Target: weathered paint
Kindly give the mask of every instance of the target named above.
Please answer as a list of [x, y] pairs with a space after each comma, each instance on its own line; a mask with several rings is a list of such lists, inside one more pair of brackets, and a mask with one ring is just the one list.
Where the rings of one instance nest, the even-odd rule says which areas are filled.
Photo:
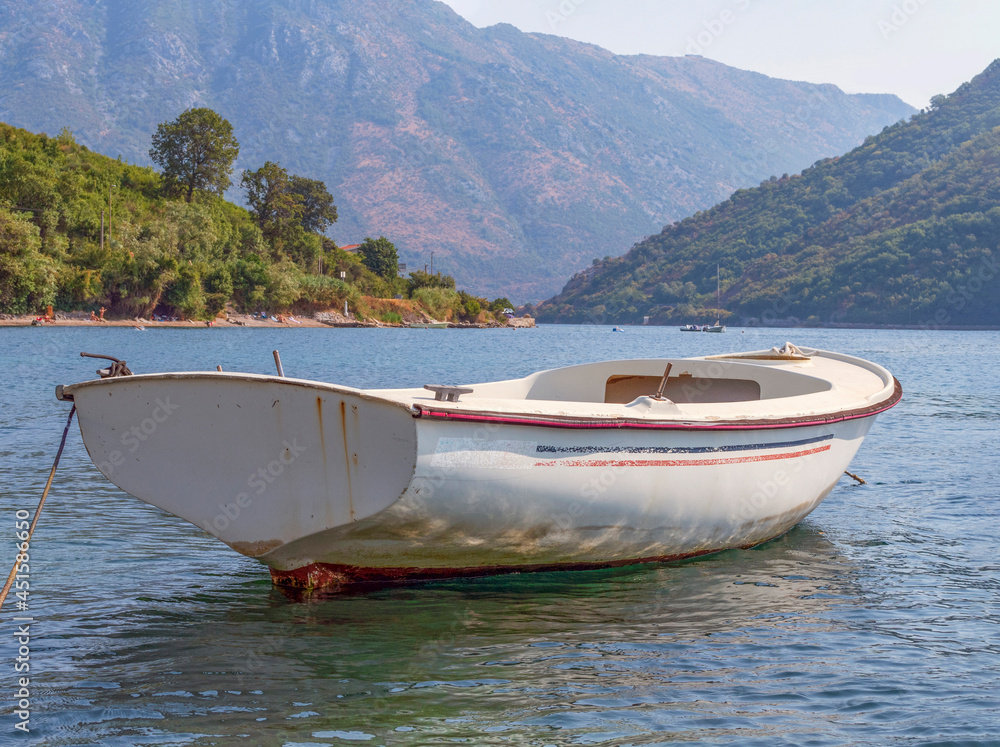
[[[238, 551], [255, 557], [307, 535], [377, 513], [397, 500], [411, 480], [415, 458], [415, 420], [404, 406], [381, 402], [367, 404], [369, 416], [358, 429], [328, 428], [331, 411], [327, 394], [275, 377], [253, 377], [215, 372], [182, 376], [136, 376], [77, 384], [82, 416], [80, 427], [90, 456], [106, 476], [125, 491], [201, 527]], [[169, 402], [173, 412], [143, 439], [123, 448], [122, 437], [149, 415], [158, 400]], [[368, 449], [382, 448], [388, 459], [372, 468], [357, 465], [348, 473], [349, 452], [343, 441], [345, 431], [349, 441]], [[336, 403], [358, 394], [328, 387]], [[393, 431], [410, 435], [382, 445], [383, 434]], [[110, 399], [112, 407], [101, 406]]]

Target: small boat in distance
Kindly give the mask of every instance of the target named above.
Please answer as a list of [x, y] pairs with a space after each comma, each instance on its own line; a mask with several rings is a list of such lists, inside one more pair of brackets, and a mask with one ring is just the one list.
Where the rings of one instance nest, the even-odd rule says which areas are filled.
[[878, 414], [894, 406], [902, 396], [901, 386], [885, 368], [852, 356], [786, 345], [779, 349], [692, 358], [612, 360], [537, 372], [518, 379], [464, 385], [398, 389], [368, 389], [276, 376], [216, 371], [132, 375], [122, 362], [100, 372], [106, 378], [57, 387], [57, 398], [74, 401], [86, 450], [100, 471], [123, 490], [193, 524], [268, 567], [274, 584], [309, 588], [536, 570], [592, 568], [681, 559], [760, 544], [783, 534], [809, 514], [837, 484]]
[[680, 331], [684, 331], [693, 332], [697, 331], [715, 333], [722, 333], [726, 332], [726, 326], [720, 323], [721, 311], [720, 301], [721, 299], [721, 289], [719, 277], [719, 266], [717, 263], [717, 318], [714, 325], [700, 325], [690, 324], [679, 327]]
[[418, 329], [445, 329], [449, 326], [447, 322], [414, 322], [408, 324], [409, 328]]

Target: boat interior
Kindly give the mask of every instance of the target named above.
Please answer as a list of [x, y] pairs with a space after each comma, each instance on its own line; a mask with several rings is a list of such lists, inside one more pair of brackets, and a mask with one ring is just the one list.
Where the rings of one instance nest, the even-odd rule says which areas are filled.
[[830, 382], [802, 371], [754, 360], [741, 361], [717, 359], [654, 359], [600, 362], [544, 371], [516, 380], [470, 385], [471, 391], [462, 392], [463, 397], [627, 404], [641, 397], [661, 398], [677, 403], [699, 404], [761, 401], [824, 392], [833, 388]]

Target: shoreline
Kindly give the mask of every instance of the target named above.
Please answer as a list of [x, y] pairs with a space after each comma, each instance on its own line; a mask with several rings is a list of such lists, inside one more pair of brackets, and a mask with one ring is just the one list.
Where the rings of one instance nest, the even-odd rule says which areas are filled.
[[[372, 320], [358, 320], [345, 317], [335, 312], [319, 312], [322, 319], [311, 316], [295, 317], [296, 322], [286, 321], [282, 322], [241, 314], [232, 314], [214, 319], [209, 326], [205, 320], [169, 321], [153, 321], [142, 319], [107, 319], [103, 321], [93, 321], [86, 317], [67, 316], [57, 313], [55, 321], [35, 326], [52, 327], [130, 327], [144, 330], [152, 328], [172, 328], [195, 329], [208, 327], [221, 328], [411, 328], [408, 322], [394, 324]], [[790, 324], [758, 325], [731, 328], [744, 330], [763, 329], [779, 329], [794, 330], [817, 329], [934, 331], [998, 331], [1000, 326], [980, 325], [893, 325], [862, 323], [832, 323], [828, 324], [794, 325]], [[439, 322], [452, 329], [497, 329], [532, 328], [537, 326], [535, 319], [514, 318], [505, 323]], [[0, 319], [0, 327], [30, 327], [39, 316], [30, 315], [3, 315]], [[624, 328], [670, 328], [676, 325], [617, 324]], [[550, 322], [554, 326], [588, 326], [579, 324]], [[609, 326], [604, 323], [590, 326]]]
[[[315, 316], [296, 317], [291, 315], [283, 322], [240, 314], [231, 314], [208, 321], [202, 320], [172, 321], [152, 321], [141, 318], [133, 319], [106, 319], [102, 321], [95, 321], [83, 316], [68, 316], [57, 312], [54, 321], [46, 321], [41, 324], [34, 324], [40, 317], [36, 315], [4, 315], [0, 320], [0, 327], [90, 327], [94, 328], [111, 327], [132, 328], [143, 331], [155, 328], [181, 328], [185, 329], [214, 328], [392, 328], [410, 329], [410, 323], [390, 323], [372, 320], [359, 320], [346, 317], [338, 313], [324, 312]], [[507, 329], [535, 327], [534, 319], [518, 319], [508, 320], [508, 324], [495, 323], [439, 322], [453, 329]]]

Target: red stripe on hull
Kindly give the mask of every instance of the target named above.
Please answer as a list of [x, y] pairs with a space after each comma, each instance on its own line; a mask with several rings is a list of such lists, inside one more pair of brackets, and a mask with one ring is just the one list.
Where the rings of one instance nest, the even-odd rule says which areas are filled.
[[532, 466], [587, 467], [606, 467], [610, 466], [637, 467], [707, 466], [761, 462], [799, 457], [823, 452], [831, 449], [830, 444], [819, 447], [797, 452], [699, 460], [555, 460], [536, 463]]

